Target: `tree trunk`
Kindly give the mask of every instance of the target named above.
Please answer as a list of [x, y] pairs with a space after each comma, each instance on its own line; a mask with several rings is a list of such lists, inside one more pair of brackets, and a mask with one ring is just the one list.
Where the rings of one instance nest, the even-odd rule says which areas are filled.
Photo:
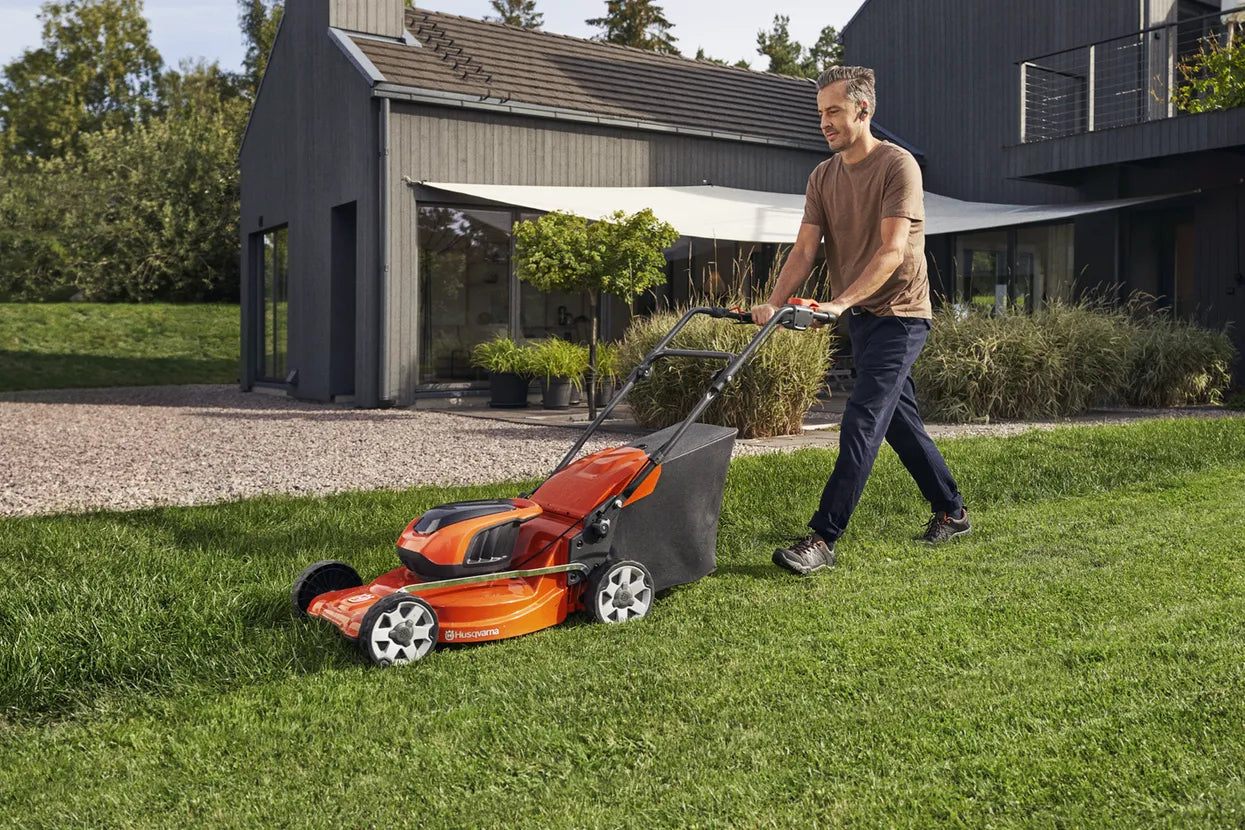
[[586, 381], [587, 387], [587, 397], [590, 421], [595, 419], [597, 414], [596, 407], [595, 387], [597, 352], [598, 324], [598, 295], [596, 290], [589, 290], [589, 309], [590, 325], [589, 364]]

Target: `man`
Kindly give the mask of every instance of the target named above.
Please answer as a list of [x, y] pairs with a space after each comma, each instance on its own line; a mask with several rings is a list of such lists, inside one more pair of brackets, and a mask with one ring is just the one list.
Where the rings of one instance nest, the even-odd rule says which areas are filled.
[[910, 371], [928, 336], [932, 315], [924, 249], [924, 215], [922, 181], [919, 168], [909, 152], [872, 136], [870, 125], [875, 107], [874, 71], [859, 67], [832, 67], [819, 76], [817, 101], [822, 132], [835, 155], [818, 166], [809, 177], [804, 216], [796, 240], [767, 303], [752, 308], [753, 321], [763, 325], [808, 277], [823, 237], [833, 300], [822, 309], [847, 317], [857, 378], [841, 423], [839, 455], [805, 539], [774, 552], [774, 563], [802, 576], [835, 565], [835, 543], [843, 533], [860, 498], [884, 437], [893, 447], [934, 511], [921, 539], [934, 545], [966, 534], [972, 529], [957, 486], [918, 413]]

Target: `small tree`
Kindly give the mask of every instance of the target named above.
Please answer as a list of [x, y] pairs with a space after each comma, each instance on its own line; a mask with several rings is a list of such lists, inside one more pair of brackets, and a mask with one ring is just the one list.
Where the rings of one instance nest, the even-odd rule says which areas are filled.
[[596, 378], [599, 298], [602, 292], [613, 295], [628, 303], [645, 290], [666, 282], [664, 249], [673, 244], [679, 235], [672, 226], [656, 217], [649, 208], [630, 215], [618, 211], [592, 224], [582, 217], [556, 211], [536, 219], [515, 223], [516, 269], [519, 278], [545, 292], [558, 291], [588, 294], [591, 331], [590, 342], [589, 417], [596, 418], [594, 387]]

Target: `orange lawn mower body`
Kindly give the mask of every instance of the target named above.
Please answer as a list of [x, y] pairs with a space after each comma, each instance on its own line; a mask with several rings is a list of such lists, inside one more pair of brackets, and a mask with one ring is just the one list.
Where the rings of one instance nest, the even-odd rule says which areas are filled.
[[[401, 565], [365, 585], [351, 566], [337, 561], [320, 561], [306, 568], [293, 585], [292, 600], [296, 613], [329, 621], [378, 665], [402, 664], [424, 657], [439, 644], [472, 643], [509, 638], [550, 627], [582, 609], [601, 622], [623, 622], [647, 615], [658, 592], [699, 579], [715, 570], [717, 523], [736, 430], [697, 423], [698, 418], [776, 327], [803, 328], [832, 318], [810, 301], [793, 299], [738, 354], [668, 348], [678, 331], [698, 313], [750, 323], [749, 315], [728, 308], [692, 308], [642, 361], [549, 477], [530, 494], [510, 499], [459, 502], [436, 506], [410, 522], [396, 541]], [[654, 361], [672, 358], [717, 358], [729, 361], [685, 420], [628, 445], [575, 457], [636, 381], [648, 376]]]

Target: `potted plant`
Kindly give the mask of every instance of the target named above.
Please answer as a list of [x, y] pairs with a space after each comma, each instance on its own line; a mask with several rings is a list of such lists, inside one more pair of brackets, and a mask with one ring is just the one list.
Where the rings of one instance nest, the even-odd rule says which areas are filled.
[[544, 390], [543, 405], [549, 409], [564, 409], [569, 407], [572, 389], [582, 388], [584, 372], [588, 369], [588, 349], [584, 346], [568, 342], [559, 338], [548, 338], [536, 342], [529, 346], [531, 369], [535, 375], [542, 378]]
[[496, 408], [519, 408], [527, 406], [527, 393], [532, 373], [530, 350], [521, 347], [508, 336], [500, 335], [492, 340], [480, 343], [473, 347], [471, 354], [471, 364], [489, 372], [490, 390], [490, 406]]

